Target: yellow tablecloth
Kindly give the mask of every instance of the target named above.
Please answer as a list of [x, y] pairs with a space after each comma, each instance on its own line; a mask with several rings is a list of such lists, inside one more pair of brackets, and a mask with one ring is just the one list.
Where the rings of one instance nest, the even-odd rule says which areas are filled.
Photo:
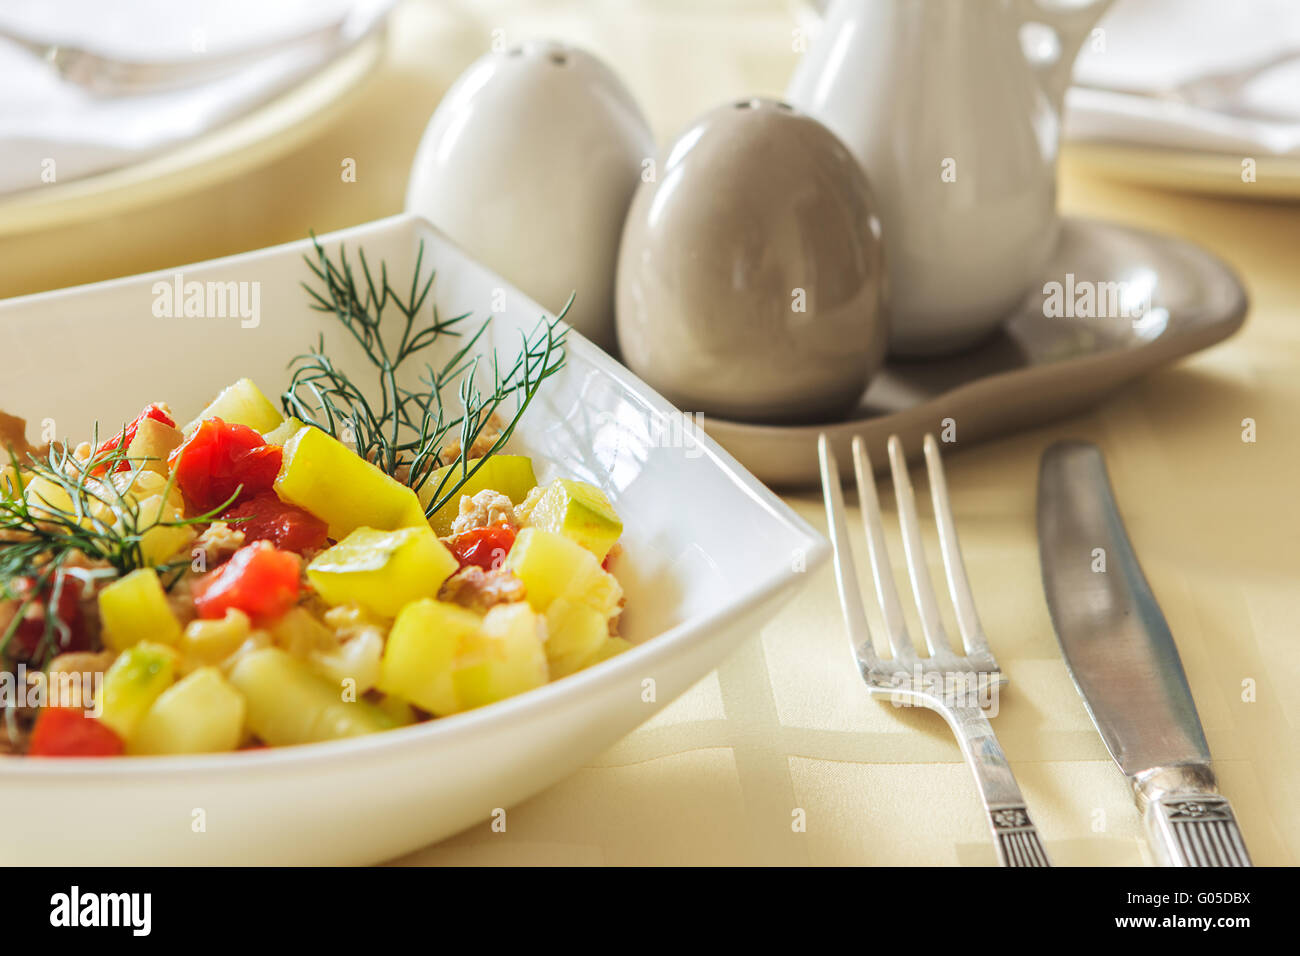
[[[1137, 550], [1178, 641], [1222, 780], [1258, 864], [1300, 864], [1300, 641], [1296, 633], [1300, 575], [1300, 424], [1300, 205], [1262, 204], [1164, 193], [1085, 178], [1066, 157], [1062, 172], [1063, 209], [1176, 234], [1198, 241], [1238, 268], [1254, 302], [1245, 330], [1226, 344], [1145, 378], [1085, 416], [947, 455], [954, 509], [980, 614], [1010, 681], [995, 725], [1051, 853], [1059, 864], [1138, 864], [1148, 857], [1126, 785], [1104, 751], [1061, 662], [1040, 587], [1033, 513], [1038, 455], [1051, 440], [1071, 434], [1101, 443]], [[765, 630], [675, 704], [575, 775], [510, 812], [505, 834], [484, 825], [406, 858], [403, 863], [982, 864], [993, 860], [970, 774], [940, 718], [868, 700], [850, 662], [831, 576], [823, 571]], [[452, 79], [497, 37], [559, 36], [587, 46], [616, 64], [647, 111], [661, 141], [709, 105], [738, 94], [780, 92], [794, 65], [792, 10], [783, 3], [597, 2], [411, 2], [399, 10], [384, 66], [326, 132], [281, 160], [234, 180], [112, 219], [0, 240], [0, 297], [177, 265], [378, 218], [400, 209], [408, 166], [425, 120]], [[818, 498], [800, 494], [787, 500], [815, 526], [825, 527]], [[341, 182], [340, 161], [355, 158], [357, 182]], [[1257, 422], [1258, 442], [1241, 441], [1242, 419]]]

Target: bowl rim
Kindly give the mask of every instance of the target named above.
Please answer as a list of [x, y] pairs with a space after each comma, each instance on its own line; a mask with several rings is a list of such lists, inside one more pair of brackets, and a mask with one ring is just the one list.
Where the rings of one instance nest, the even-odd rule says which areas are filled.
[[[756, 502], [803, 551], [803, 571], [776, 566], [734, 595], [729, 604], [651, 636], [622, 654], [524, 693], [479, 708], [373, 734], [317, 743], [205, 754], [60, 758], [0, 756], [0, 780], [25, 783], [68, 777], [109, 781], [151, 779], [183, 773], [207, 777], [235, 770], [269, 772], [286, 765], [310, 766], [342, 759], [374, 762], [440, 742], [459, 740], [557, 704], [565, 698], [613, 684], [636, 669], [642, 671], [666, 662], [685, 644], [703, 634], [727, 626], [769, 600], [798, 588], [829, 559], [830, 545], [826, 538], [750, 473], [702, 430], [695, 439], [704, 456], [741, 492]], [[18, 307], [77, 295], [100, 292], [182, 271], [310, 248], [310, 237], [175, 267], [0, 300], [0, 317]], [[567, 342], [570, 351], [660, 412], [679, 412], [674, 405], [603, 350], [569, 326]], [[429, 230], [471, 262], [478, 261], [421, 214], [406, 212], [318, 236], [321, 244], [354, 240], [377, 231], [405, 228]], [[519, 291], [526, 302], [548, 316], [554, 315]]]

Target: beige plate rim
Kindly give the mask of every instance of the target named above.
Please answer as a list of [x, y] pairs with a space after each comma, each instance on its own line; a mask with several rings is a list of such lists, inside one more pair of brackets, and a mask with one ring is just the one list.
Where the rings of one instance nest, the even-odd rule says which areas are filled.
[[[1081, 170], [1113, 179], [1170, 189], [1176, 189], [1211, 195], [1253, 200], [1300, 199], [1300, 157], [1274, 156], [1252, 156], [1107, 142], [1071, 142], [1062, 149], [1062, 158]], [[1255, 181], [1242, 181], [1242, 161], [1247, 158], [1255, 160]]]
[[359, 96], [381, 60], [386, 37], [381, 27], [284, 93], [248, 113], [193, 140], [154, 157], [126, 166], [61, 184], [27, 190], [0, 199], [0, 237], [62, 226], [122, 213], [131, 208], [161, 202], [237, 176], [292, 150], [332, 123], [334, 109]]

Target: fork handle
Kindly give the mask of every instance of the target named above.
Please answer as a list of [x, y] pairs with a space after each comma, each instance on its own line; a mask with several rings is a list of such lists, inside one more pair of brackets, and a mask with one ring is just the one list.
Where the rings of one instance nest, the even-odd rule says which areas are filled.
[[1006, 867], [1051, 867], [1050, 862], [1042, 842], [1024, 804], [988, 809], [989, 822], [994, 835], [1000, 865]]
[[1047, 867], [1051, 864], [1002, 749], [983, 710], [977, 706], [950, 707], [945, 711], [976, 780], [991, 829], [1000, 865], [1006, 867]]

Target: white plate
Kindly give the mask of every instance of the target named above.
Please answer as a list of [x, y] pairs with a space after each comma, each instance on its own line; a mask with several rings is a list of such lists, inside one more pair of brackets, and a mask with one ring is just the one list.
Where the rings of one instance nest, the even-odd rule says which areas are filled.
[[119, 215], [140, 205], [158, 203], [230, 179], [291, 151], [328, 126], [363, 90], [382, 58], [386, 41], [382, 27], [285, 92], [261, 106], [186, 143], [139, 162], [67, 182], [0, 196], [0, 237]]
[[[685, 440], [676, 410], [592, 344], [571, 333], [567, 368], [545, 385], [517, 433], [516, 446], [537, 461], [541, 480], [563, 473], [604, 487], [625, 522], [624, 553], [616, 567], [628, 597], [624, 634], [639, 646], [616, 658], [527, 694], [482, 709], [368, 737], [293, 748], [196, 757], [51, 760], [0, 757], [0, 816], [20, 822], [21, 835], [0, 844], [0, 864], [212, 863], [351, 864], [386, 860], [447, 836], [528, 797], [583, 765], [700, 679], [796, 592], [828, 555], [825, 540], [708, 438]], [[245, 374], [272, 391], [287, 384], [286, 363], [323, 332], [331, 349], [353, 362], [335, 319], [310, 310], [299, 282], [309, 276], [301, 257], [309, 245], [300, 242], [182, 268], [185, 281], [260, 282], [262, 323], [246, 330], [234, 319], [160, 319], [153, 316], [154, 282], [172, 282], [176, 272], [156, 273], [0, 302], [0, 407], [35, 421], [52, 417], [60, 434], [85, 433], [93, 416], [115, 427], [150, 400], [166, 399], [183, 419], [199, 409], [221, 386]], [[323, 237], [326, 248], [363, 245], [372, 264], [384, 258], [397, 282], [409, 278], [419, 241], [425, 241], [425, 264], [438, 270], [434, 294], [444, 316], [470, 310], [480, 315], [505, 296], [488, 338], [513, 355], [520, 329], [531, 329], [544, 310], [469, 258], [422, 219], [404, 214]], [[200, 809], [207, 830], [193, 830]]]

